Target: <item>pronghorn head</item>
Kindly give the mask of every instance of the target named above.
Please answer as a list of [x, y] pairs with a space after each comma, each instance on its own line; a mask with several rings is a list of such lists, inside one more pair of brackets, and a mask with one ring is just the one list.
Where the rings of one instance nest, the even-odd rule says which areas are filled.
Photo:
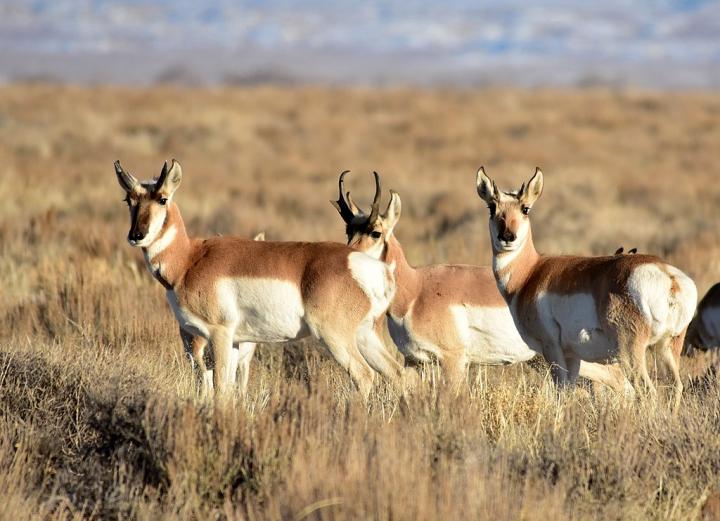
[[123, 169], [118, 160], [114, 163], [117, 179], [126, 194], [124, 201], [128, 204], [130, 216], [130, 229], [128, 235], [128, 241], [132, 246], [145, 247], [153, 243], [162, 229], [166, 219], [168, 207], [171, 203], [173, 195], [179, 186], [182, 178], [182, 171], [179, 163], [173, 158], [170, 168], [165, 162], [159, 177], [155, 180], [141, 182]]
[[381, 214], [379, 210], [381, 195], [380, 179], [377, 172], [373, 172], [375, 180], [375, 194], [369, 215], [359, 208], [352, 199], [349, 192], [344, 191], [344, 177], [350, 171], [345, 171], [340, 174], [339, 181], [339, 199], [330, 203], [335, 207], [346, 224], [346, 233], [348, 241], [348, 245], [357, 250], [362, 251], [376, 258], [380, 258], [383, 254], [387, 243], [390, 239], [401, 212], [401, 201], [399, 195], [391, 189], [391, 197], [386, 211]]
[[490, 233], [493, 247], [496, 252], [506, 252], [518, 250], [523, 246], [530, 233], [529, 213], [533, 205], [542, 193], [543, 187], [543, 173], [538, 167], [535, 173], [528, 183], [524, 183], [518, 191], [508, 192], [499, 191], [495, 182], [486, 175], [483, 166], [478, 170], [476, 179], [478, 195], [487, 203], [490, 214]]

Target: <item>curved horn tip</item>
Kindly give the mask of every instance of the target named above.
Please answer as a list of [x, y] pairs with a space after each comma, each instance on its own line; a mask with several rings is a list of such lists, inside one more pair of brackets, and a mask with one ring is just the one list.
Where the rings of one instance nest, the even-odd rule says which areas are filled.
[[338, 183], [339, 191], [339, 197], [337, 201], [330, 201], [338, 211], [345, 222], [349, 224], [355, 216], [352, 206], [348, 200], [349, 196], [349, 191], [347, 192], [348, 196], [343, 196], [344, 188], [344, 178], [346, 174], [350, 172], [350, 170], [345, 170], [340, 174]]
[[375, 201], [379, 201], [381, 193], [380, 175], [375, 171], [373, 171], [373, 173], [375, 180], [376, 188]]
[[368, 221], [371, 223], [375, 222], [379, 215], [379, 205], [381, 197], [381, 187], [379, 175], [377, 172], [373, 172], [375, 179], [376, 190], [374, 198], [371, 207], [371, 212]]

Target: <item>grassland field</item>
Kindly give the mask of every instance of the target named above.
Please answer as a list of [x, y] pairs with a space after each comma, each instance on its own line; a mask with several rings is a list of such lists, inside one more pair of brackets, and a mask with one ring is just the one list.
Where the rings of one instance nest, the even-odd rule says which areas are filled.
[[475, 172], [480, 165], [505, 188], [517, 188], [540, 165], [545, 173], [545, 191], [533, 211], [533, 235], [538, 250], [550, 253], [609, 254], [620, 246], [663, 256], [694, 278], [701, 296], [720, 276], [720, 93], [661, 93], [603, 90], [451, 90], [316, 88], [122, 88], [14, 85], [0, 90], [0, 519], [377, 519], [381, 520], [480, 519], [691, 519], [710, 514], [720, 483], [720, 385], [703, 355], [683, 361], [686, 392], [678, 416], [671, 416], [664, 396], [656, 403], [629, 403], [585, 386], [557, 393], [542, 362], [501, 368], [470, 368], [467, 387], [457, 396], [444, 392], [440, 373], [432, 366], [407, 408], [401, 406], [396, 392], [380, 381], [365, 405], [345, 373], [315, 350], [311, 341], [261, 347], [253, 362], [248, 396], [229, 407], [215, 407], [197, 397], [163, 288], [148, 275], [140, 253], [127, 245], [128, 216], [111, 164], [116, 159], [141, 179], [158, 175], [164, 159], [180, 159], [185, 177], [176, 197], [191, 235], [266, 233], [269, 240], [344, 240], [344, 227], [328, 200], [337, 197], [337, 174], [351, 168], [348, 182], [356, 201], [370, 202], [373, 169], [403, 198], [403, 213], [395, 232], [412, 264], [444, 262], [490, 264], [487, 212], [474, 190]]

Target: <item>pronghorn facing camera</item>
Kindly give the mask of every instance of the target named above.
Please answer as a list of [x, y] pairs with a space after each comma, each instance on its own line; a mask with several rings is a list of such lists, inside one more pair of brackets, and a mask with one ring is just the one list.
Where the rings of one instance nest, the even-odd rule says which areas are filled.
[[[380, 212], [381, 187], [379, 175], [375, 173], [375, 194], [369, 215], [359, 208], [344, 187], [345, 171], [339, 177], [339, 199], [331, 202], [345, 222], [347, 239], [350, 246], [396, 266], [397, 291], [388, 311], [388, 327], [391, 337], [408, 361], [425, 362], [434, 357], [438, 360], [451, 383], [456, 384], [464, 378], [467, 363], [498, 365], [527, 361], [537, 354], [520, 337], [506, 302], [500, 294], [491, 268], [466, 265], [435, 265], [416, 268], [410, 265], [393, 231], [401, 215], [401, 197], [392, 190], [389, 204], [384, 213]], [[625, 382], [617, 370], [583, 362], [581, 369], [582, 376], [622, 389]]]
[[694, 349], [698, 349], [702, 351], [715, 350], [720, 349], [720, 283], [716, 283], [708, 291], [698, 304], [696, 313], [689, 326], [685, 341], [685, 354], [692, 354]]
[[[182, 169], [174, 159], [170, 167], [166, 163], [157, 181], [140, 182], [115, 162], [116, 176], [125, 193], [130, 215], [129, 244], [142, 249], [149, 271], [165, 287], [167, 298], [183, 332], [209, 340], [215, 395], [223, 394], [232, 378], [230, 374], [230, 355], [233, 342], [283, 342], [312, 335], [320, 341], [335, 359], [353, 378], [364, 398], [368, 397], [374, 377], [374, 369], [397, 384], [402, 375], [402, 367], [390, 355], [378, 334], [378, 325], [394, 294], [395, 284], [392, 269], [382, 262], [338, 243], [264, 242], [229, 236], [220, 236], [203, 239], [188, 237], [178, 206], [172, 199], [182, 179]], [[204, 359], [195, 359], [201, 369], [206, 370]]]
[[691, 320], [697, 297], [696, 287], [692, 280], [678, 269], [653, 256], [636, 254], [601, 257], [554, 256], [538, 254], [533, 243], [529, 215], [531, 209], [543, 191], [543, 174], [538, 168], [530, 181], [516, 192], [501, 192], [481, 167], [477, 174], [477, 192], [488, 206], [490, 214], [489, 226], [493, 255], [493, 268], [498, 287], [509, 306], [521, 335], [528, 344], [542, 353], [553, 368], [553, 377], [557, 384], [575, 383], [581, 361], [609, 362], [618, 358], [629, 365], [633, 382], [643, 381], [651, 394], [657, 393], [647, 371], [646, 352], [648, 348], [654, 349], [673, 374], [675, 386], [674, 409], [679, 406], [683, 388], [679, 372], [679, 361], [686, 329]]

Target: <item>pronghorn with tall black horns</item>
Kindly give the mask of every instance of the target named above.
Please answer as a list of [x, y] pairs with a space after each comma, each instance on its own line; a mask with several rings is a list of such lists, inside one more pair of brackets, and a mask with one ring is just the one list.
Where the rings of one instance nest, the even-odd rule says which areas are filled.
[[[369, 396], [376, 370], [395, 383], [401, 383], [403, 368], [388, 352], [379, 334], [382, 318], [395, 292], [394, 270], [384, 263], [339, 243], [275, 242], [260, 242], [232, 236], [218, 236], [204, 239], [188, 237], [178, 205], [172, 200], [182, 178], [181, 165], [174, 159], [169, 168], [166, 162], [157, 181], [140, 182], [115, 163], [118, 182], [125, 192], [130, 215], [129, 244], [142, 249], [149, 271], [165, 287], [167, 298], [183, 331], [208, 340], [215, 395], [223, 395], [230, 380], [230, 354], [233, 342], [282, 342], [313, 335], [351, 376], [365, 399]], [[205, 362], [201, 357], [195, 361], [205, 370]]]
[[[340, 173], [338, 201], [330, 201], [345, 222], [347, 239], [350, 246], [396, 266], [397, 291], [388, 311], [388, 327], [391, 337], [409, 362], [426, 362], [433, 358], [438, 360], [451, 383], [456, 384], [464, 378], [467, 363], [498, 365], [527, 361], [537, 354], [520, 337], [507, 304], [499, 292], [492, 269], [488, 267], [465, 265], [434, 265], [415, 268], [409, 263], [393, 231], [401, 215], [401, 200], [397, 192], [391, 190], [390, 202], [385, 212], [380, 212], [381, 187], [379, 175], [374, 171], [375, 193], [369, 215], [359, 208], [344, 187], [345, 172]], [[617, 369], [583, 362], [580, 375], [622, 390], [626, 384], [623, 376]]]
[[720, 283], [716, 283], [708, 291], [700, 301], [697, 307], [696, 313], [689, 326], [685, 340], [685, 348], [684, 353], [690, 355], [696, 349], [703, 351], [716, 350], [720, 350]]
[[679, 406], [683, 388], [679, 372], [680, 355], [686, 330], [694, 311], [697, 295], [695, 283], [680, 270], [657, 257], [642, 254], [592, 257], [540, 255], [534, 247], [529, 216], [530, 210], [543, 191], [543, 174], [538, 167], [533, 177], [516, 192], [502, 192], [481, 167], [477, 173], [477, 191], [490, 210], [489, 226], [493, 255], [493, 268], [498, 287], [509, 306], [521, 335], [530, 346], [541, 352], [552, 366], [554, 380], [558, 384], [574, 383], [582, 361], [607, 362], [619, 359], [629, 369], [631, 380], [637, 385], [641, 379], [652, 395], [657, 393], [647, 371], [646, 354], [649, 347], [654, 350], [672, 373], [674, 380], [674, 410]]

